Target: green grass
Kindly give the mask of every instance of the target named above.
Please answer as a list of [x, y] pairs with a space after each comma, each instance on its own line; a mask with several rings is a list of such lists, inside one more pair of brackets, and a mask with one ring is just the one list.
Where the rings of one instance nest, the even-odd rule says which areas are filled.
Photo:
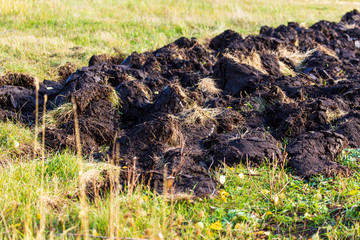
[[[276, 166], [265, 165], [250, 169], [242, 165], [232, 168], [223, 166], [214, 177], [227, 176], [224, 185], [219, 185], [220, 193], [210, 198], [177, 200], [173, 202], [166, 197], [154, 193], [145, 186], [125, 188], [120, 194], [106, 194], [84, 204], [79, 199], [82, 179], [100, 184], [104, 181], [100, 171], [112, 169], [109, 164], [85, 162], [69, 152], [47, 154], [44, 164], [40, 158], [33, 159], [32, 152], [33, 132], [27, 128], [9, 123], [0, 123], [0, 230], [0, 239], [30, 239], [34, 238], [75, 239], [72, 235], [81, 232], [81, 222], [88, 221], [89, 234], [100, 236], [112, 236], [132, 238], [169, 239], [298, 239], [356, 239], [360, 234], [360, 150], [347, 150], [338, 161], [354, 170], [354, 174], [348, 178], [327, 179], [319, 176], [307, 182], [292, 176], [290, 172]], [[203, 42], [229, 28], [244, 34], [257, 33], [262, 25], [276, 26], [290, 21], [305, 22], [308, 26], [321, 19], [338, 21], [344, 13], [360, 6], [359, 1], [298, 1], [278, 0], [269, 2], [264, 0], [247, 1], [225, 0], [187, 0], [177, 1], [151, 0], [147, 1], [113, 0], [0, 0], [0, 74], [8, 72], [24, 72], [42, 79], [57, 79], [56, 69], [69, 61], [79, 67], [84, 66], [93, 54], [109, 54], [139, 52], [156, 49], [182, 36], [199, 38]], [[45, 232], [40, 232], [42, 221], [45, 221]]]
[[[145, 187], [137, 187], [129, 193], [126, 187], [121, 193], [114, 196], [106, 195], [89, 202], [88, 212], [90, 235], [109, 236], [109, 224], [115, 224], [115, 234], [119, 237], [144, 238], [159, 239], [159, 233], [166, 239], [176, 238], [181, 239], [252, 239], [264, 237], [268, 239], [294, 239], [301, 236], [314, 239], [354, 239], [360, 234], [360, 176], [357, 172], [350, 178], [329, 178], [319, 177], [304, 182], [278, 166], [264, 165], [258, 168], [250, 168], [240, 165], [234, 168], [222, 167], [214, 177], [227, 176], [224, 185], [219, 185], [220, 193], [212, 198], [177, 200], [173, 203], [163, 196], [155, 194]], [[61, 154], [55, 154], [46, 160], [44, 175], [45, 182], [43, 195], [41, 191], [41, 160], [20, 164], [12, 164], [6, 167], [0, 176], [0, 207], [1, 211], [0, 232], [1, 238], [24, 237], [27, 219], [31, 233], [35, 235], [39, 229], [41, 214], [41, 202], [45, 203], [46, 230], [44, 238], [50, 237], [70, 239], [75, 238], [65, 233], [75, 234], [80, 231], [80, 211], [82, 207], [77, 198], [79, 190], [79, 178], [96, 179], [101, 182], [98, 172], [109, 167], [106, 163], [98, 164], [86, 163], [81, 177], [79, 177], [79, 161], [72, 153], [65, 152]], [[339, 161], [353, 169], [359, 170], [360, 150], [352, 150], [345, 153]]]
[[114, 0], [53, 0], [49, 1], [39, 0], [0, 0], [0, 73], [11, 72], [24, 72], [42, 79], [56, 79], [56, 69], [67, 62], [72, 62], [79, 67], [85, 66], [91, 55], [96, 54], [114, 54], [118, 51], [128, 54], [134, 51], [141, 52], [158, 48], [182, 36], [199, 38], [203, 41], [230, 28], [245, 34], [257, 33], [262, 25], [277, 26], [291, 21], [304, 22], [309, 25], [321, 19], [325, 19], [337, 22], [344, 13], [360, 6], [359, 2], [354, 0], [335, 1], [296, 1], [278, 0], [269, 2], [265, 0], [223, 0], [187, 0], [177, 1], [153, 0], [149, 1], [129, 0], [118, 1]]
[[10, 122], [4, 122], [6, 123], [1, 123], [0, 128], [0, 165], [9, 161], [14, 161], [21, 160], [26, 155], [33, 152], [33, 146], [34, 136], [33, 132], [29, 129], [22, 126], [16, 125]]

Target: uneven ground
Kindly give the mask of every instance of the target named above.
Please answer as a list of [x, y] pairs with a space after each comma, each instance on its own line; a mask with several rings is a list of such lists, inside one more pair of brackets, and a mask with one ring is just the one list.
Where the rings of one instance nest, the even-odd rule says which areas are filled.
[[[192, 238], [196, 236], [202, 238], [268, 238], [347, 237], [356, 236], [359, 230], [358, 195], [358, 152], [344, 148], [359, 148], [359, 100], [358, 96], [360, 31], [360, 12], [354, 11], [343, 16], [339, 23], [320, 21], [309, 28], [294, 22], [274, 28], [262, 27], [259, 35], [244, 37], [233, 31], [227, 31], [207, 41], [183, 38], [154, 51], [140, 53], [92, 56], [87, 67], [75, 70], [74, 65], [68, 64], [61, 67], [56, 81], [41, 81], [24, 74], [6, 74], [1, 79], [1, 111], [2, 125], [3, 205], [2, 220], [4, 236], [69, 237], [73, 234], [91, 231], [94, 235], [153, 238], [170, 237]], [[39, 131], [44, 144], [33, 148], [32, 139], [36, 139]], [[74, 156], [65, 148], [81, 153], [84, 158]], [[34, 133], [38, 120], [44, 127]], [[27, 131], [13, 124], [30, 126]], [[26, 186], [21, 190], [22, 180]]]

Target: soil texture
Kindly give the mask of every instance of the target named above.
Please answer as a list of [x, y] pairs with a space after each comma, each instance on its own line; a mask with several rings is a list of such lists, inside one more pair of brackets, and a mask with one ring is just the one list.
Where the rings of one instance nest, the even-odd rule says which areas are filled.
[[351, 174], [350, 170], [335, 161], [344, 148], [360, 148], [360, 13], [355, 10], [344, 15], [340, 22], [319, 21], [307, 29], [294, 22], [274, 28], [263, 26], [258, 35], [243, 36], [229, 29], [214, 38], [207, 44], [203, 44], [196, 39], [181, 38], [155, 51], [113, 57], [98, 55], [91, 58], [88, 66], [76, 70], [71, 63], [59, 68], [59, 81], [42, 81], [37, 87], [37, 79], [23, 74], [11, 73], [0, 78], [0, 121], [18, 121], [33, 127], [36, 116], [35, 110], [37, 92], [40, 113], [46, 105], [46, 145], [51, 150], [76, 149], [75, 118], [78, 119], [82, 153], [99, 161], [110, 161], [121, 167], [135, 170], [137, 178], [160, 192], [173, 188], [176, 193], [188, 192], [200, 197], [215, 194], [217, 183], [210, 171], [224, 164], [230, 165], [243, 164], [258, 165], [276, 161], [285, 162], [291, 171], [304, 179], [321, 174], [331, 176], [339, 174], [347, 176]]

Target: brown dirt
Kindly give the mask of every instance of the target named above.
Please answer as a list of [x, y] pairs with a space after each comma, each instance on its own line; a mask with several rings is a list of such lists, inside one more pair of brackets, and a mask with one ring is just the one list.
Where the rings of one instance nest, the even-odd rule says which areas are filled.
[[325, 131], [318, 132], [309, 132], [301, 135], [294, 139], [291, 144], [286, 148], [290, 158], [289, 165], [294, 168], [296, 174], [302, 177], [308, 178], [315, 175], [322, 174], [329, 176], [340, 174], [347, 176], [350, 174], [350, 170], [334, 162], [335, 158], [341, 153], [344, 148], [348, 147], [348, 141], [344, 136], [333, 132]]
[[7, 85], [18, 86], [27, 88], [31, 88], [36, 85], [34, 85], [35, 78], [31, 76], [21, 73], [9, 73], [1, 77], [0, 78], [0, 87], [6, 86]]
[[76, 68], [75, 64], [68, 62], [67, 63], [61, 66], [56, 70], [58, 70], [59, 80], [62, 81], [66, 81], [70, 76], [76, 69]]

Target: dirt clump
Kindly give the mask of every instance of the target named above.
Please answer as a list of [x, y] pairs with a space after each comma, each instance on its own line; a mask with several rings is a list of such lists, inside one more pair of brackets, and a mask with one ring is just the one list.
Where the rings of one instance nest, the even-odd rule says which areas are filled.
[[243, 40], [242, 36], [238, 33], [231, 30], [226, 30], [226, 31], [212, 39], [209, 45], [210, 48], [218, 52], [222, 52], [231, 44], [238, 41]]
[[341, 18], [341, 22], [349, 24], [360, 24], [360, 12], [358, 10], [354, 9], [353, 11], [347, 13]]
[[228, 94], [235, 95], [239, 95], [240, 91], [250, 93], [254, 91], [260, 79], [264, 77], [264, 74], [259, 71], [253, 67], [248, 65], [238, 63], [231, 59], [227, 58], [221, 58], [215, 66], [215, 78], [219, 79], [218, 82], [219, 87], [224, 90]]
[[278, 161], [282, 161], [283, 157], [281, 150], [281, 144], [269, 133], [263, 129], [254, 129], [253, 131], [243, 134], [236, 132], [211, 136], [206, 142], [206, 144], [209, 149], [209, 155], [211, 155], [211, 165], [218, 166], [222, 163], [229, 165], [233, 165], [241, 163], [246, 164], [252, 164], [259, 165], [266, 161], [271, 162]]
[[171, 86], [166, 86], [162, 92], [159, 95], [151, 107], [151, 112], [162, 112], [174, 114], [181, 112], [185, 109], [187, 96], [181, 89], [178, 85], [173, 85]]
[[340, 102], [325, 98], [319, 98], [314, 101], [305, 101], [299, 104], [294, 102], [290, 103], [276, 103], [268, 107], [266, 113], [269, 126], [274, 127], [274, 136], [279, 138], [284, 137], [288, 137], [293, 138], [307, 131], [326, 130], [335, 120], [340, 118], [346, 114], [347, 106], [342, 106]]
[[322, 131], [318, 132], [309, 132], [301, 135], [294, 139], [287, 149], [290, 159], [288, 164], [295, 169], [295, 173], [300, 176], [306, 178], [316, 175], [320, 173], [329, 176], [340, 174], [347, 176], [350, 174], [349, 170], [344, 166], [342, 166], [335, 162], [335, 158], [348, 146], [348, 141], [343, 135], [326, 131]]
[[33, 90], [18, 86], [4, 86], [0, 88], [0, 106], [3, 110], [7, 110], [15, 112], [20, 112], [23, 114], [32, 114], [35, 109], [35, 95], [33, 91]]
[[343, 135], [347, 138], [349, 142], [349, 146], [352, 148], [360, 148], [360, 113], [357, 111], [353, 112], [351, 112], [339, 119], [337, 121], [333, 126], [334, 126], [334, 130], [338, 133]]
[[60, 81], [66, 81], [70, 76], [74, 71], [75, 73], [76, 68], [75, 64], [68, 62], [67, 63], [61, 66], [57, 69]]
[[[45, 133], [45, 139], [46, 137], [45, 143], [48, 148], [58, 151], [65, 150], [68, 148], [74, 151], [77, 151], [77, 145], [76, 138], [74, 132], [69, 132], [63, 129], [46, 128]], [[95, 141], [91, 138], [85, 134], [81, 135], [80, 143], [81, 149], [83, 153], [88, 153], [93, 152], [99, 150], [95, 147], [97, 146]], [[41, 138], [42, 136], [42, 131], [40, 134]]]
[[94, 55], [90, 58], [89, 62], [89, 66], [92, 66], [98, 64], [107, 63], [116, 65], [120, 65], [125, 59], [127, 57], [123, 54], [119, 54], [114, 56], [109, 56], [105, 54], [101, 54], [103, 55]]
[[179, 127], [179, 123], [170, 115], [161, 113], [152, 117], [151, 120], [138, 124], [120, 133], [115, 142], [109, 150], [110, 157], [116, 162], [122, 161], [122, 164], [127, 165], [131, 165], [135, 159], [141, 159], [136, 163], [142, 168], [147, 168], [153, 166], [154, 163], [168, 147], [175, 147], [179, 145], [182, 139], [182, 136]]
[[31, 76], [21, 73], [8, 73], [5, 75], [0, 77], [0, 87], [2, 87], [6, 85], [16, 86], [28, 88], [31, 88], [35, 86], [35, 78]]
[[[203, 164], [199, 164], [199, 160], [201, 160], [201, 153], [190, 149], [176, 148], [166, 152], [161, 160], [155, 164], [155, 166], [151, 180], [152, 185], [157, 188], [158, 192], [170, 192], [172, 188], [176, 189], [174, 193], [187, 193], [195, 196], [204, 197], [216, 193], [216, 183], [208, 171], [209, 171]], [[166, 169], [166, 180], [164, 184], [164, 169]]]

